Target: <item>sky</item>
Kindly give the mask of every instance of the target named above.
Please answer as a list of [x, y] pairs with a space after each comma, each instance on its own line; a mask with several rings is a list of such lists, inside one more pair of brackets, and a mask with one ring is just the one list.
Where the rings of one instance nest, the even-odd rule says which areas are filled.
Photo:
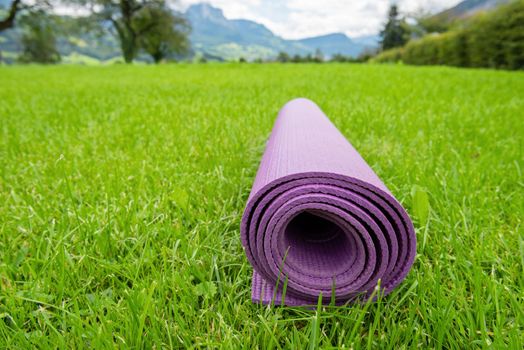
[[[320, 35], [336, 32], [342, 32], [351, 37], [356, 37], [377, 34], [384, 22], [387, 12], [392, 0], [372, 0], [368, 1], [348, 0], [204, 0], [179, 0], [181, 7], [185, 8], [195, 3], [206, 2], [223, 10], [225, 17], [232, 19], [242, 18], [256, 21], [263, 24], [276, 34], [286, 39], [295, 39]], [[396, 0], [395, 2], [403, 13], [414, 13], [422, 10], [435, 12], [456, 5], [461, 0]]]

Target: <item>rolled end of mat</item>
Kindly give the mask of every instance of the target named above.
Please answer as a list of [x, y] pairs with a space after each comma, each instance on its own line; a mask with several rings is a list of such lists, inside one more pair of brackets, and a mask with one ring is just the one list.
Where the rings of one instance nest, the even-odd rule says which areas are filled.
[[[411, 220], [404, 209], [377, 178], [369, 175], [370, 169], [361, 157], [354, 158], [352, 168], [357, 167], [366, 173], [365, 180], [339, 172], [321, 171], [305, 171], [283, 175], [275, 175], [268, 182], [271, 164], [266, 160], [259, 173], [241, 222], [241, 238], [247, 256], [254, 269], [252, 299], [256, 302], [296, 305], [314, 305], [321, 293], [326, 304], [334, 297], [337, 304], [342, 304], [360, 296], [365, 298], [370, 296], [379, 282], [383, 293], [388, 293], [402, 281], [407, 274], [414, 260], [416, 249], [416, 240]], [[311, 114], [302, 120], [322, 134], [333, 133], [334, 126], [326, 119], [316, 120], [319, 109], [311, 113], [309, 100], [305, 106]], [[271, 138], [281, 138], [295, 130], [283, 120], [282, 111]], [[280, 162], [293, 155], [297, 150], [290, 151], [278, 146], [278, 140], [272, 139], [267, 148], [278, 147]], [[287, 108], [286, 113], [293, 115], [303, 112], [303, 108]], [[309, 143], [323, 141], [314, 138], [300, 142]], [[310, 154], [308, 160], [315, 163], [315, 154]], [[347, 152], [356, 152], [346, 140], [348, 147]], [[261, 186], [259, 174], [267, 182]], [[334, 140], [338, 143], [336, 152], [340, 152], [340, 140]], [[333, 137], [340, 137], [337, 128]]]

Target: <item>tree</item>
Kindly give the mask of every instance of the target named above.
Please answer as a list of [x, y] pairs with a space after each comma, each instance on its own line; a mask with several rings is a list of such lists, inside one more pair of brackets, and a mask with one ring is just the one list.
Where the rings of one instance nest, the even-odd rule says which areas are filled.
[[13, 0], [10, 5], [4, 17], [0, 19], [0, 32], [11, 28], [15, 26], [16, 20], [24, 10], [41, 10], [50, 7], [50, 3], [48, 1], [44, 0], [29, 1], [28, 4], [24, 2], [28, 0]]
[[320, 63], [324, 61], [324, 56], [322, 52], [318, 47], [315, 51], [314, 57], [313, 58], [313, 62]]
[[[139, 18], [148, 18], [147, 11], [158, 11], [150, 9], [162, 9], [169, 11], [165, 4], [165, 0], [68, 0], [70, 1], [90, 4], [94, 17], [98, 17], [103, 22], [107, 21], [111, 22], [119, 40], [123, 56], [126, 63], [131, 63], [138, 53], [141, 43], [143, 37], [150, 32], [154, 32], [157, 27], [157, 33], [160, 27], [156, 25], [156, 18], [145, 23]], [[154, 41], [159, 42], [156, 38]], [[161, 36], [165, 39], [165, 35]]]
[[120, 43], [122, 54], [126, 63], [131, 63], [137, 55], [139, 45], [138, 40], [150, 27], [143, 28], [139, 31], [135, 26], [135, 21], [139, 14], [145, 7], [153, 5], [164, 5], [164, 0], [69, 0], [72, 2], [90, 6], [94, 18], [102, 22], [110, 22], [115, 30]]
[[[161, 61], [171, 54], [183, 54], [188, 52], [189, 48], [188, 34], [191, 28], [185, 18], [176, 15], [167, 8], [160, 6], [149, 6], [142, 9], [135, 20], [134, 26], [138, 32], [143, 32], [142, 36], [138, 38], [139, 46], [145, 50], [153, 59], [157, 63]], [[148, 28], [148, 30], [143, 29]]]
[[396, 5], [391, 5], [388, 15], [388, 19], [383, 30], [380, 32], [382, 49], [385, 50], [397, 47], [403, 46], [407, 41], [407, 30], [405, 25], [404, 20], [400, 19], [398, 9]]
[[15, 23], [16, 16], [18, 15], [22, 8], [22, 4], [21, 0], [14, 0], [9, 7], [9, 9], [7, 13], [4, 18], [0, 19], [0, 32], [13, 27]]
[[19, 58], [20, 61], [26, 63], [33, 62], [45, 64], [50, 64], [59, 62], [61, 58], [56, 46], [56, 39], [53, 30], [53, 19], [45, 14], [43, 11], [33, 13], [29, 16], [24, 17], [22, 24], [26, 27], [26, 30], [22, 36], [21, 41], [23, 47], [23, 51]]
[[291, 58], [290, 57], [288, 53], [282, 51], [278, 53], [277, 60], [278, 62], [284, 63], [289, 62]]
[[303, 61], [302, 57], [298, 54], [294, 54], [296, 55], [293, 55], [293, 57], [291, 57], [290, 61], [294, 63], [299, 63]]
[[163, 1], [153, 0], [96, 0], [103, 6], [102, 15], [105, 19], [111, 21], [118, 35], [123, 56], [126, 63], [131, 63], [136, 56], [138, 49], [138, 38], [146, 32], [152, 24], [143, 28], [141, 28], [139, 32], [134, 25], [134, 21], [142, 9], [153, 4], [163, 4]]

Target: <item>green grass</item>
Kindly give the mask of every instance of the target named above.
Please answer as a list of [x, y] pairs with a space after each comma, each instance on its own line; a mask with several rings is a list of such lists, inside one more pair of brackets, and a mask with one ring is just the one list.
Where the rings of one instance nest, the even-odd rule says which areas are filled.
[[[522, 348], [524, 344], [524, 276], [523, 197], [524, 74], [494, 71], [362, 65], [257, 65], [255, 64], [82, 67], [0, 67], [0, 348], [149, 348], [153, 347], [238, 348], [387, 348]], [[278, 110], [289, 98], [307, 96], [318, 103], [414, 217], [418, 240], [418, 254], [412, 270], [400, 287], [377, 303], [336, 308], [270, 308], [250, 303], [251, 270], [239, 241], [239, 222], [267, 138]], [[431, 209], [426, 217], [427, 197]]]

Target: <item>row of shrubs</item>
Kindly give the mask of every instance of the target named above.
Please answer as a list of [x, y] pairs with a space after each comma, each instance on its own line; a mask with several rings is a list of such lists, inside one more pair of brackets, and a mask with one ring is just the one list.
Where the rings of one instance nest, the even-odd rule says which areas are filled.
[[371, 61], [378, 62], [397, 62], [401, 61], [407, 64], [422, 65], [444, 65], [464, 67], [482, 67], [512, 69], [524, 69], [524, 0], [518, 0], [491, 12], [483, 13], [462, 24], [462, 26], [441, 34], [430, 34], [420, 39], [412, 40], [403, 47], [385, 51], [374, 57]]

